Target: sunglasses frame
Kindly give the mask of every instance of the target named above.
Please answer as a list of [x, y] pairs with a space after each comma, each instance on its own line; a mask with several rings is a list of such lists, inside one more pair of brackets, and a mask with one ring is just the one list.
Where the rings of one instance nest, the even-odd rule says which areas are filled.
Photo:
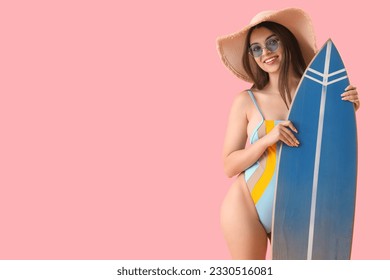
[[[274, 36], [265, 41], [265, 47], [264, 47], [257, 43], [251, 45], [248, 49], [251, 56], [255, 58], [261, 57], [264, 53], [264, 50], [267, 49], [270, 53], [277, 51], [280, 46], [280, 39], [278, 37]], [[252, 50], [251, 47], [251, 46], [256, 45], [260, 47], [261, 49], [261, 54], [256, 56], [254, 55]], [[271, 51], [267, 45], [267, 43], [272, 40], [275, 40], [277, 43], [276, 49]]]

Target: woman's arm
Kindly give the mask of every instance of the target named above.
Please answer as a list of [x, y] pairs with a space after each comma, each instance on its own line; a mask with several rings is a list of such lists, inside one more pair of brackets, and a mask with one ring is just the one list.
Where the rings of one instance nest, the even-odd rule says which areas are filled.
[[223, 157], [224, 171], [228, 177], [232, 177], [240, 173], [250, 166], [260, 158], [268, 146], [263, 139], [259, 139], [256, 143], [246, 148], [245, 147], [247, 139], [247, 124], [248, 126], [247, 110], [249, 106], [249, 101], [248, 103], [249, 96], [246, 96], [246, 92], [243, 92], [234, 98], [230, 112], [226, 131], [223, 149]]
[[279, 141], [281, 141], [290, 146], [298, 146], [299, 142], [291, 131], [297, 132], [292, 123], [288, 121], [276, 125], [271, 132], [257, 141], [253, 144], [246, 148], [248, 119], [247, 115], [248, 107], [252, 104], [249, 98], [246, 94], [246, 92], [242, 92], [235, 98], [230, 113], [225, 138], [223, 150], [223, 157], [224, 171], [228, 177], [232, 177], [242, 172], [258, 160], [268, 147]]

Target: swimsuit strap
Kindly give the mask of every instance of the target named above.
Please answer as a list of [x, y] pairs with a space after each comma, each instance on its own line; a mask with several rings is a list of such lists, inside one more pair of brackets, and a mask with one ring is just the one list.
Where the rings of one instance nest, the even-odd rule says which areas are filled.
[[260, 114], [263, 120], [265, 120], [265, 119], [261, 111], [259, 106], [258, 105], [254, 96], [253, 92], [250, 89], [248, 90], [247, 91], [256, 107]]

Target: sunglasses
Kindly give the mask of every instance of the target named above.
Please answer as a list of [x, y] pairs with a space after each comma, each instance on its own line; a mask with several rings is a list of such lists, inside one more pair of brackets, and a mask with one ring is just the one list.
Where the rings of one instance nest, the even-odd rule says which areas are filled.
[[279, 44], [280, 40], [276, 37], [272, 37], [265, 41], [265, 47], [262, 47], [260, 44], [256, 43], [252, 44], [249, 48], [249, 51], [251, 55], [255, 58], [256, 58], [260, 57], [263, 53], [263, 50], [266, 49], [271, 52], [275, 52], [279, 47]]

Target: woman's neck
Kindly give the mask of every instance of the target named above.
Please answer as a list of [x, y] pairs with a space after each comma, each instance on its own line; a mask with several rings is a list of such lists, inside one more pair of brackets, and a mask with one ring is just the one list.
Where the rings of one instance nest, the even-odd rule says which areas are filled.
[[279, 85], [279, 73], [270, 73], [269, 75], [269, 79], [268, 88], [273, 91], [278, 91]]
[[[269, 76], [269, 82], [267, 86], [269, 89], [277, 91], [279, 90], [279, 73], [270, 73]], [[301, 78], [297, 77], [291, 73], [288, 80], [289, 80], [289, 88], [295, 90], [297, 87]]]

